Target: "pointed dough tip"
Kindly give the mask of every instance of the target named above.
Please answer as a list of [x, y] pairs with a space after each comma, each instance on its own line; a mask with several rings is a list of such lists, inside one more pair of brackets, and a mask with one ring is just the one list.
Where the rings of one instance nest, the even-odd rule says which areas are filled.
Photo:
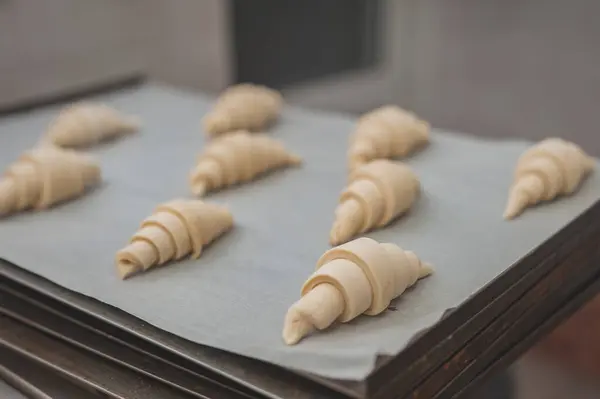
[[289, 154], [289, 161], [291, 165], [296, 165], [294, 166], [301, 165], [303, 161], [302, 158], [294, 154]]
[[17, 194], [16, 187], [13, 180], [5, 179], [0, 181], [0, 217], [8, 214], [13, 211], [13, 206], [16, 202]]
[[303, 338], [315, 329], [312, 323], [298, 311], [293, 307], [289, 309], [289, 310], [285, 318], [282, 336], [286, 345], [295, 345]]
[[117, 252], [116, 263], [117, 272], [122, 281], [137, 274], [142, 272], [144, 270], [142, 265], [136, 258], [131, 256], [126, 252]]
[[226, 129], [226, 121], [222, 118], [217, 115], [207, 115], [203, 120], [203, 127], [207, 136], [211, 137], [217, 135]]
[[432, 265], [431, 264], [426, 262], [422, 262], [421, 265], [419, 276], [419, 278], [423, 278], [433, 274], [434, 270]]
[[207, 187], [205, 182], [199, 181], [201, 182], [196, 182], [191, 185], [191, 190], [193, 194], [197, 197], [202, 197], [206, 194], [207, 190]]
[[342, 223], [336, 221], [331, 229], [329, 239], [330, 245], [335, 246], [339, 245], [345, 242], [350, 238], [347, 233], [343, 233], [346, 228]]
[[503, 216], [505, 220], [510, 220], [514, 218], [524, 211], [527, 205], [528, 201], [527, 195], [517, 190], [511, 190], [509, 197]]
[[202, 122], [202, 126], [205, 134], [208, 136], [212, 136], [213, 132], [213, 124], [211, 116], [207, 115], [207, 116], [203, 118]]
[[429, 141], [430, 131], [430, 125], [428, 122], [421, 120], [420, 119], [417, 123], [417, 130], [419, 134], [420, 138], [423, 142], [427, 142]]
[[349, 160], [350, 169], [353, 170], [367, 163], [371, 160], [377, 158], [376, 151], [373, 147], [365, 147], [361, 147], [350, 149]]
[[99, 183], [102, 179], [102, 171], [101, 169], [94, 159], [90, 157], [87, 161], [87, 164], [82, 164], [82, 175], [85, 187], [90, 187], [95, 185]]
[[121, 259], [117, 261], [117, 271], [121, 279], [124, 280], [144, 270], [138, 265], [126, 259]]
[[586, 160], [587, 165], [586, 166], [589, 171], [594, 170], [596, 166], [596, 161], [593, 157], [589, 156], [587, 156]]
[[336, 209], [335, 214], [335, 220], [330, 233], [330, 241], [331, 245], [339, 245], [348, 241], [359, 233], [364, 220], [364, 211], [360, 203], [356, 199], [351, 198], [340, 203]]
[[126, 116], [128, 117], [124, 118], [124, 123], [128, 128], [130, 132], [134, 132], [138, 130], [142, 127], [142, 122], [141, 118], [134, 116]]
[[513, 219], [522, 211], [517, 208], [508, 206], [507, 207], [504, 212], [503, 217], [506, 220], [511, 220]]

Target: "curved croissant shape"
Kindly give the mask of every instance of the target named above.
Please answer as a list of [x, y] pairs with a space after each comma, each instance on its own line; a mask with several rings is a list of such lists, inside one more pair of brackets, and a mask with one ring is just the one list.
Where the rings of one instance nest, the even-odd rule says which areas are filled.
[[354, 134], [351, 139], [348, 157], [349, 165], [351, 170], [374, 159], [402, 157], [427, 144], [429, 140], [429, 124], [411, 113], [396, 106], [388, 105], [374, 110], [362, 116], [359, 120]]
[[211, 112], [205, 116], [203, 122], [205, 131], [212, 136], [243, 129], [251, 131], [261, 130], [278, 117], [283, 101], [281, 94], [276, 91], [266, 87], [252, 84], [245, 83], [229, 87], [220, 96]]
[[116, 254], [117, 270], [122, 280], [158, 265], [162, 265], [173, 260], [178, 260], [188, 255], [195, 259], [200, 256], [204, 246], [208, 244], [229, 230], [233, 225], [233, 218], [230, 212], [225, 208], [198, 200], [177, 200], [168, 202], [157, 207], [152, 215], [143, 221], [139, 230], [132, 238], [130, 244]]
[[409, 167], [399, 162], [380, 159], [361, 166], [351, 173], [349, 186], [342, 193], [339, 200], [339, 204], [335, 212], [335, 220], [330, 233], [330, 245], [337, 245], [347, 241], [359, 234], [386, 225], [409, 209], [417, 198], [420, 190], [419, 180]]
[[86, 189], [98, 183], [101, 179], [100, 167], [92, 157], [67, 150], [49, 147], [35, 149], [25, 153], [14, 163], [8, 168], [0, 182], [0, 216], [33, 208], [38, 209], [46, 209], [55, 204], [84, 195]]
[[517, 163], [514, 180], [510, 190], [508, 201], [504, 214], [504, 219], [513, 219], [521, 213], [528, 207], [543, 201], [550, 201], [561, 195], [568, 195], [574, 193], [579, 187], [582, 181], [594, 168], [595, 164], [594, 160], [575, 144], [558, 138], [549, 138], [538, 143], [522, 154]]
[[220, 189], [227, 186], [249, 181], [268, 171], [289, 166], [301, 164], [301, 158], [288, 152], [281, 143], [262, 134], [251, 134], [246, 131], [239, 131], [210, 142], [207, 148], [199, 157], [196, 165], [190, 175], [190, 184], [192, 192], [198, 196], [203, 196], [206, 192]]
[[137, 118], [126, 116], [111, 108], [103, 104], [99, 104], [88, 102], [82, 102], [69, 106], [60, 112], [60, 113], [50, 126], [43, 139], [43, 143], [50, 144], [61, 147], [86, 147], [127, 134], [137, 131], [141, 125]]
[[301, 299], [290, 307], [285, 318], [283, 332], [283, 339], [287, 345], [296, 344], [304, 337], [315, 330], [323, 330], [337, 321], [345, 323], [362, 314], [377, 315], [386, 310], [393, 299], [399, 296], [419, 279], [432, 274], [433, 270], [430, 265], [419, 260], [413, 252], [404, 250], [394, 244], [382, 243], [363, 237], [334, 248], [328, 251], [318, 260], [316, 272], [304, 283], [301, 293]]

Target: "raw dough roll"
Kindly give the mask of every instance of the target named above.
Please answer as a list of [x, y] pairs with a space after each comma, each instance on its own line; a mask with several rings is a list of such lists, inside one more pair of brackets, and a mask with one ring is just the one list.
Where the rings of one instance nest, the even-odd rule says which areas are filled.
[[281, 143], [268, 137], [264, 134], [251, 134], [245, 131], [239, 131], [219, 138], [211, 142], [206, 149], [199, 157], [196, 165], [190, 175], [190, 184], [192, 192], [198, 196], [203, 196], [206, 192], [220, 189], [232, 185], [252, 180], [259, 175], [275, 169], [300, 164], [301, 159], [287, 151]]
[[38, 209], [45, 209], [55, 204], [81, 196], [86, 189], [98, 183], [101, 179], [101, 171], [95, 160], [90, 156], [52, 147], [44, 147], [35, 149], [25, 153], [16, 162], [9, 166], [0, 182], [0, 216], [33, 208]]
[[550, 201], [561, 195], [568, 195], [574, 193], [579, 187], [583, 179], [594, 169], [595, 163], [582, 149], [573, 143], [557, 138], [548, 138], [538, 143], [522, 154], [517, 163], [514, 180], [510, 190], [508, 202], [504, 214], [504, 219], [512, 219], [520, 214], [525, 208], [543, 201]]
[[211, 112], [205, 116], [203, 123], [206, 133], [212, 136], [243, 129], [251, 131], [261, 130], [278, 117], [283, 101], [282, 96], [276, 91], [263, 86], [245, 83], [232, 86], [225, 90], [220, 96]]
[[289, 308], [284, 323], [283, 338], [287, 345], [295, 344], [312, 331], [325, 329], [336, 321], [347, 322], [362, 314], [377, 315], [386, 310], [392, 300], [400, 295], [418, 280], [431, 274], [433, 270], [429, 264], [421, 262], [413, 252], [404, 250], [394, 244], [382, 243], [363, 237], [329, 250], [318, 260], [316, 272], [302, 286], [301, 299]]
[[429, 140], [429, 124], [411, 113], [396, 106], [388, 105], [374, 110], [362, 116], [359, 120], [354, 134], [351, 139], [348, 157], [349, 165], [351, 170], [375, 159], [402, 157], [408, 155], [416, 149], [427, 144]]
[[409, 167], [399, 162], [380, 159], [361, 166], [351, 173], [349, 186], [341, 193], [339, 204], [335, 212], [335, 220], [330, 233], [330, 242], [333, 246], [347, 241], [357, 235], [386, 225], [409, 209], [416, 199], [420, 190], [420, 184], [416, 176]]
[[99, 104], [88, 102], [81, 102], [69, 106], [62, 110], [58, 116], [51, 124], [42, 141], [42, 144], [49, 144], [61, 147], [86, 147], [127, 134], [138, 131], [140, 124], [137, 118], [126, 116], [111, 108], [103, 104]]
[[130, 244], [116, 254], [117, 271], [122, 279], [147, 270], [153, 266], [162, 265], [172, 260], [178, 260], [188, 255], [195, 259], [201, 255], [203, 247], [219, 237], [233, 226], [233, 218], [229, 211], [225, 208], [198, 200], [183, 200], [179, 199], [168, 202], [157, 207], [152, 215], [143, 221], [139, 230], [132, 238]]

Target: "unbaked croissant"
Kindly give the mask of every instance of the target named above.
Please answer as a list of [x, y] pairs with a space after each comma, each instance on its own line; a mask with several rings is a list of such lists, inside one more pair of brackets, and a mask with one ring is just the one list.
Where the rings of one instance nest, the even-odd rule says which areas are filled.
[[374, 159], [402, 157], [407, 155], [416, 149], [428, 143], [429, 139], [429, 124], [411, 113], [396, 106], [388, 105], [374, 110], [362, 116], [357, 123], [356, 129], [351, 139], [348, 155], [348, 161], [351, 170]]
[[124, 279], [158, 265], [163, 265], [173, 260], [179, 260], [188, 255], [195, 259], [199, 257], [204, 247], [230, 229], [233, 225], [233, 219], [231, 214], [226, 208], [198, 200], [178, 200], [168, 202], [157, 207], [151, 216], [144, 220], [138, 232], [133, 236], [129, 245], [118, 252], [116, 256], [117, 270], [121, 278]]
[[205, 150], [199, 157], [195, 166], [190, 175], [190, 184], [192, 192], [199, 197], [207, 192], [217, 190], [235, 184], [249, 181], [261, 174], [274, 169], [301, 164], [301, 158], [288, 152], [281, 143], [263, 134], [251, 134], [245, 131], [240, 131], [223, 136], [210, 142]]
[[557, 138], [549, 138], [538, 143], [522, 154], [517, 163], [514, 180], [510, 190], [508, 202], [504, 214], [504, 219], [512, 219], [520, 214], [525, 208], [543, 201], [550, 201], [561, 195], [568, 195], [574, 193], [579, 187], [582, 180], [594, 169], [595, 161], [578, 146], [573, 143]]
[[127, 134], [134, 132], [139, 129], [140, 124], [137, 118], [124, 115], [106, 105], [88, 102], [81, 102], [69, 106], [62, 110], [50, 126], [42, 140], [42, 144], [50, 144], [61, 147], [86, 147]]
[[232, 86], [226, 89], [220, 96], [211, 112], [205, 116], [203, 123], [206, 133], [210, 135], [217, 135], [243, 129], [251, 131], [263, 130], [266, 126], [278, 117], [283, 101], [281, 94], [276, 91], [266, 87], [252, 84], [245, 83]]
[[399, 162], [395, 162], [383, 159], [379, 159], [360, 166], [351, 173], [349, 186], [341, 193], [339, 204], [335, 212], [335, 221], [330, 234], [330, 244], [335, 245], [343, 243], [361, 233], [386, 225], [409, 209], [416, 199], [420, 190], [419, 180], [409, 167]]
[[283, 332], [283, 339], [286, 344], [293, 345], [315, 330], [323, 330], [337, 321], [345, 323], [362, 314], [371, 315], [380, 314], [388, 308], [391, 300], [399, 296], [419, 279], [429, 275], [434, 271], [430, 265], [419, 260], [413, 252], [404, 250], [394, 244], [382, 243], [363, 237], [331, 249], [318, 260], [316, 272], [304, 283], [301, 292], [301, 299], [290, 307], [285, 318]]
[[101, 172], [99, 166], [92, 157], [67, 150], [50, 147], [32, 149], [24, 154], [14, 163], [10, 165], [0, 181], [0, 216], [33, 208], [38, 209], [44, 209], [61, 202], [81, 196], [90, 187], [98, 183], [101, 178]]

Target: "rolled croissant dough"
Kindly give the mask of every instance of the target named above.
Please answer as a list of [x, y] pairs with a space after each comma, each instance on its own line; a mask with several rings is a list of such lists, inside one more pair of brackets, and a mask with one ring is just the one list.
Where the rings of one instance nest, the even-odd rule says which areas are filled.
[[209, 191], [215, 191], [232, 185], [251, 181], [261, 174], [277, 169], [300, 164], [301, 159], [287, 150], [281, 143], [269, 137], [265, 134], [251, 134], [246, 131], [239, 131], [224, 136], [210, 142], [206, 149], [199, 156], [196, 164], [190, 174], [189, 178], [191, 190], [196, 196], [202, 196]]
[[358, 120], [354, 133], [351, 138], [348, 153], [348, 161], [351, 170], [375, 159], [403, 157], [408, 155], [417, 149], [427, 144], [429, 140], [429, 132], [430, 128], [428, 123], [418, 118], [414, 114], [393, 105], [388, 105], [376, 109], [365, 114]]
[[376, 316], [386, 310], [392, 300], [400, 295], [418, 280], [431, 274], [433, 270], [430, 265], [419, 260], [413, 252], [404, 250], [396, 245], [387, 243], [382, 244], [372, 239], [363, 237], [334, 248], [326, 252], [317, 263], [317, 270], [303, 285], [301, 299], [291, 306], [284, 321], [283, 339], [289, 345], [294, 344], [315, 329], [321, 330], [327, 328], [337, 320], [343, 324], [363, 314]]
[[594, 169], [595, 163], [581, 148], [573, 143], [557, 138], [549, 138], [537, 143], [522, 154], [517, 163], [514, 181], [510, 189], [509, 196], [504, 215], [505, 219], [511, 219], [517, 216], [528, 207], [543, 201], [551, 201], [561, 195], [569, 195], [574, 193], [579, 187], [584, 178]]
[[278, 117], [282, 106], [283, 100], [281, 95], [276, 91], [263, 86], [245, 83], [232, 86], [226, 89], [217, 100], [213, 108], [204, 118], [203, 123], [206, 133], [210, 136], [214, 136], [242, 129], [252, 131], [262, 130], [270, 123]]
[[379, 159], [363, 165], [351, 173], [349, 186], [341, 193], [339, 204], [335, 212], [335, 221], [330, 233], [330, 243], [336, 246], [358, 235], [388, 224], [408, 210], [413, 204], [417, 198], [420, 190], [420, 184], [418, 178], [408, 166], [401, 163], [383, 159]]
[[129, 245], [118, 252], [116, 258], [118, 274], [124, 279], [159, 265], [163, 265], [172, 260], [178, 260], [191, 253], [191, 258], [198, 258], [205, 246], [223, 234], [233, 226], [233, 217], [226, 208], [198, 200], [187, 200], [177, 199], [158, 206], [152, 215], [144, 220], [138, 232], [134, 234]]
[[0, 216], [33, 208], [38, 209], [46, 209], [56, 204], [82, 196], [87, 189], [97, 184], [101, 179], [101, 173], [99, 165], [93, 157], [71, 151], [50, 147], [32, 149], [24, 153], [17, 161], [10, 165], [4, 175], [0, 180]]
[[138, 118], [127, 116], [104, 104], [91, 102], [79, 102], [64, 108], [50, 125], [42, 140], [43, 145], [51, 144], [61, 147], [86, 147], [127, 134], [137, 131], [142, 124]]

